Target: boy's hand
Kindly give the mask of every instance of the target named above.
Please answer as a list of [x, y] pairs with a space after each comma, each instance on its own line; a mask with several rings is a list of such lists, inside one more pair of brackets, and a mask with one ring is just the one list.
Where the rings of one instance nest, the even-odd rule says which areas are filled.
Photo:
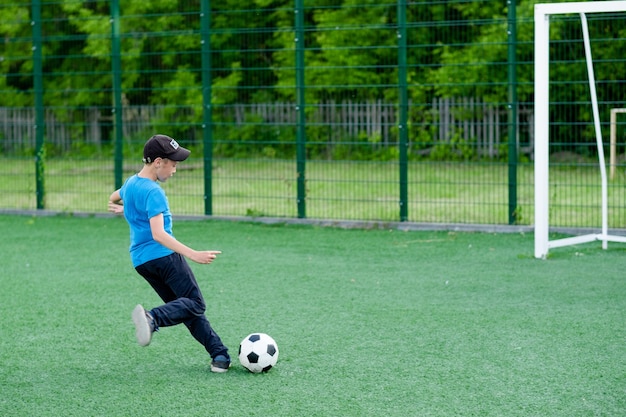
[[216, 258], [218, 254], [221, 254], [221, 251], [194, 251], [190, 257], [191, 260], [197, 263], [204, 264], [209, 264]]
[[112, 201], [109, 201], [108, 206], [108, 211], [117, 214], [123, 214], [124, 209], [123, 205], [111, 202]]

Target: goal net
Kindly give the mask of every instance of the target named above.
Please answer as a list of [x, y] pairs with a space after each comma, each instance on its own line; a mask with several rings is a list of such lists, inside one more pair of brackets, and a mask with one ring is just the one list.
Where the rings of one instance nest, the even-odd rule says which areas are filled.
[[[535, 214], [535, 258], [545, 258], [550, 248], [573, 245], [595, 241], [602, 241], [602, 248], [607, 249], [607, 241], [626, 242], [626, 237], [608, 234], [608, 185], [597, 93], [587, 15], [602, 13], [626, 12], [626, 1], [590, 1], [588, 2], [554, 3], [536, 4], [534, 14], [535, 34], [534, 45], [535, 49], [534, 66], [534, 100], [535, 118], [534, 124], [535, 146], [534, 160]], [[549, 236], [550, 220], [550, 184], [549, 180], [550, 148], [550, 97], [549, 90], [551, 82], [550, 77], [550, 17], [578, 15], [584, 46], [584, 56], [588, 78], [588, 99], [579, 96], [580, 101], [590, 101], [594, 134], [596, 143], [601, 182], [601, 227], [594, 233], [559, 239], [551, 240]]]

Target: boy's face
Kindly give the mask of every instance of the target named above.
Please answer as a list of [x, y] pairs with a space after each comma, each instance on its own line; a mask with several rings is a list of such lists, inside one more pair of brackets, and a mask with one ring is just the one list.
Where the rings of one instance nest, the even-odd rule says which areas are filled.
[[160, 182], [164, 182], [172, 176], [176, 171], [177, 161], [173, 161], [168, 159], [163, 158], [159, 158], [153, 162], [156, 164], [156, 172], [157, 178]]

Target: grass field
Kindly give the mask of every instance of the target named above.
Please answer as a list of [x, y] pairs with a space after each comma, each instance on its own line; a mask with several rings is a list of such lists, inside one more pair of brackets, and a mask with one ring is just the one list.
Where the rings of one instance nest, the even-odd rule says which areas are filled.
[[[422, 161], [410, 163], [408, 169], [408, 221], [420, 223], [508, 224], [509, 196], [507, 163], [455, 163]], [[308, 161], [306, 178], [306, 217], [311, 219], [400, 221], [399, 168], [396, 162], [376, 161], [359, 162], [343, 161]], [[212, 214], [222, 216], [283, 217], [294, 218], [298, 216], [295, 161], [218, 159], [213, 162]], [[83, 212], [96, 213], [106, 211], [106, 199], [114, 188], [113, 162], [109, 159], [51, 159], [45, 164], [46, 208], [58, 212]], [[551, 167], [550, 178], [550, 225], [564, 227], [601, 227], [601, 197], [599, 169], [595, 164]], [[197, 158], [181, 164], [175, 178], [162, 185], [167, 191], [173, 212], [183, 215], [203, 215], [205, 208], [203, 162]], [[0, 177], [0, 209], [34, 209], [36, 205], [34, 164], [31, 159], [0, 158], [6, 174]], [[516, 222], [520, 225], [531, 225], [534, 219], [534, 176], [532, 164], [520, 164], [518, 171]], [[608, 200], [609, 228], [624, 228], [626, 224], [626, 177], [620, 169], [615, 179], [609, 183]], [[123, 179], [141, 169], [141, 164], [126, 165]]]
[[552, 250], [549, 260], [534, 260], [532, 235], [332, 229], [305, 226], [220, 222], [176, 222], [174, 230], [179, 239], [198, 249], [218, 249], [224, 252], [211, 266], [192, 265], [208, 302], [207, 315], [234, 355], [243, 336], [258, 330], [274, 336], [281, 350], [277, 366], [267, 374], [250, 374], [236, 362], [227, 374], [210, 374], [208, 356], [182, 326], [161, 329], [147, 349], [136, 345], [130, 313], [136, 303], [155, 306], [160, 302], [129, 264], [127, 226], [122, 218], [99, 218], [0, 216], [2, 259], [0, 305], [0, 416], [459, 416], [624, 416], [626, 412], [626, 312], [625, 245], [611, 244], [606, 252], [596, 243]]

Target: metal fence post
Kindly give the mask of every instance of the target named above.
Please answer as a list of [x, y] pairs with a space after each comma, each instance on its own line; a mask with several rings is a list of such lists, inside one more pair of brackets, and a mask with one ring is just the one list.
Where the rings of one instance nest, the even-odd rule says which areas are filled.
[[399, 145], [399, 191], [400, 221], [408, 221], [408, 99], [407, 76], [407, 61], [406, 0], [398, 0], [397, 9], [398, 29], [397, 33], [398, 41], [398, 77], [399, 99], [399, 119], [398, 123]]
[[121, 68], [120, 20], [120, 15], [119, 0], [112, 0], [110, 5], [111, 17], [111, 28], [112, 32], [111, 47], [112, 76], [113, 92], [113, 107], [112, 111], [114, 118], [114, 167], [115, 189], [122, 187], [123, 177], [123, 118], [122, 95]]
[[295, 32], [296, 36], [295, 40], [296, 48], [296, 96], [297, 126], [297, 147], [296, 151], [297, 155], [297, 196], [298, 218], [306, 218], [306, 139], [305, 90], [305, 81], [304, 76], [305, 72], [304, 51], [305, 53], [304, 36], [304, 0], [295, 0]]
[[45, 125], [43, 95], [42, 31], [41, 8], [41, 1], [35, 0], [32, 3], [32, 18], [33, 44], [32, 48], [33, 52], [33, 75], [35, 107], [35, 125], [36, 147], [35, 161], [36, 177], [36, 205], [37, 209], [45, 209], [45, 150], [44, 137]]
[[204, 183], [204, 211], [205, 215], [213, 215], [212, 204], [212, 172], [213, 142], [212, 103], [211, 104], [212, 94], [211, 57], [210, 27], [211, 23], [211, 6], [209, 0], [201, 1], [201, 11], [200, 15], [201, 23], [201, 43], [202, 89], [203, 117], [202, 121], [203, 143]]
[[517, 24], [516, 19], [516, 0], [508, 0], [508, 28], [507, 32], [508, 36], [508, 101], [508, 188], [508, 220], [509, 224], [513, 224], [517, 222], [516, 216], [517, 214], [517, 112], [518, 103], [517, 94], [517, 80], [516, 69], [517, 65], [516, 56], [517, 41], [516, 28]]

